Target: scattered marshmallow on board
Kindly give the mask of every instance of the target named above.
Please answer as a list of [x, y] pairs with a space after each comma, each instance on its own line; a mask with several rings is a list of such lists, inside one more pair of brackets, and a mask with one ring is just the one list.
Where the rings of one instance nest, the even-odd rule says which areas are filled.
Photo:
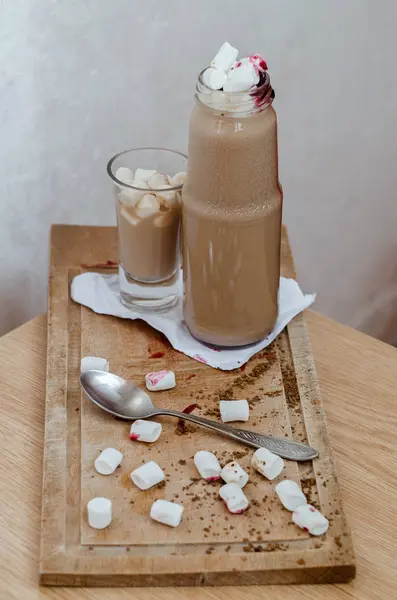
[[225, 483], [233, 483], [237, 484], [242, 489], [246, 484], [248, 482], [249, 476], [244, 470], [237, 462], [233, 461], [224, 466], [221, 472], [221, 476]]
[[81, 373], [91, 370], [109, 371], [109, 363], [107, 359], [99, 357], [86, 356], [81, 359], [80, 368]]
[[249, 405], [247, 400], [233, 400], [231, 401], [220, 401], [219, 405], [221, 418], [224, 423], [228, 422], [239, 421], [248, 421], [249, 417]]
[[314, 507], [308, 504], [302, 504], [292, 513], [292, 521], [301, 528], [307, 531], [312, 535], [317, 536], [324, 534], [328, 530], [329, 522], [325, 516]]
[[198, 451], [194, 457], [194, 462], [197, 469], [199, 473], [202, 478], [208, 481], [215, 481], [220, 479], [222, 470], [218, 460], [216, 456], [212, 453], [208, 451]]
[[278, 496], [280, 501], [285, 508], [290, 511], [295, 511], [299, 507], [303, 505], [307, 504], [307, 500], [300, 487], [295, 481], [289, 480], [284, 480], [276, 485], [275, 490]]
[[176, 527], [180, 524], [184, 508], [183, 506], [177, 503], [176, 503], [160, 499], [155, 501], [152, 505], [150, 513], [150, 517], [154, 520], [172, 527]]
[[165, 477], [164, 473], [157, 463], [151, 461], [144, 464], [131, 472], [131, 478], [133, 482], [138, 488], [142, 490], [146, 490], [154, 486], [163, 481]]
[[275, 479], [282, 471], [284, 467], [284, 462], [282, 458], [274, 454], [265, 448], [258, 448], [255, 452], [252, 457], [251, 463], [254, 468], [268, 479], [271, 480]]
[[148, 373], [145, 377], [146, 386], [148, 390], [153, 391], [158, 391], [171, 389], [176, 386], [175, 375], [173, 371], [165, 370], [160, 371]]
[[88, 521], [90, 527], [97, 529], [103, 529], [109, 526], [112, 520], [112, 503], [109, 499], [102, 497], [96, 497], [89, 501], [87, 505]]
[[100, 454], [95, 461], [94, 465], [97, 472], [103, 475], [108, 475], [112, 474], [121, 463], [123, 458], [123, 454], [115, 448], [105, 448]]
[[151, 443], [157, 441], [162, 431], [162, 425], [156, 422], [138, 419], [132, 423], [130, 430], [130, 440]]
[[230, 513], [236, 514], [240, 514], [248, 508], [249, 504], [248, 500], [240, 487], [235, 483], [228, 483], [220, 488], [219, 493], [220, 496], [225, 503]]

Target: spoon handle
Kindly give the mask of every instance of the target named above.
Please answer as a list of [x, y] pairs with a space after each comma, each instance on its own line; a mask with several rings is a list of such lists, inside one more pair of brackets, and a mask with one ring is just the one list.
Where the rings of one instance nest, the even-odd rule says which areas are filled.
[[172, 416], [189, 421], [217, 432], [250, 446], [256, 448], [264, 447], [276, 454], [284, 458], [296, 461], [305, 461], [314, 459], [318, 456], [318, 452], [311, 447], [303, 443], [283, 438], [264, 435], [248, 430], [235, 428], [226, 424], [222, 424], [202, 417], [177, 411], [169, 410], [157, 410], [155, 415], [161, 415]]

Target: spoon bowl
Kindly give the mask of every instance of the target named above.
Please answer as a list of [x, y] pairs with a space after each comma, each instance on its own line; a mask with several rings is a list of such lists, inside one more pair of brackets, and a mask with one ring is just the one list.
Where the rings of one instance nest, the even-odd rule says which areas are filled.
[[80, 379], [81, 384], [84, 390], [91, 400], [95, 404], [107, 412], [113, 415], [126, 420], [132, 420], [140, 418], [147, 418], [154, 415], [156, 411], [155, 407], [149, 396], [133, 382], [111, 373], [97, 370], [90, 370], [81, 374]]

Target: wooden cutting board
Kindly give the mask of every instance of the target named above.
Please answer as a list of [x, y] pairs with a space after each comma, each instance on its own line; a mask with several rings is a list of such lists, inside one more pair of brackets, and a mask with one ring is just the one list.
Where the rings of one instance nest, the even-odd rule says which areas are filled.
[[[355, 577], [355, 567], [351, 539], [344, 515], [304, 315], [298, 316], [270, 347], [254, 356], [244, 367], [230, 372], [219, 371], [195, 361], [172, 349], [165, 337], [140, 321], [130, 321], [98, 315], [70, 300], [70, 283], [75, 275], [90, 270], [113, 274], [117, 257], [116, 228], [67, 226], [57, 225], [52, 228], [49, 294], [45, 443], [40, 571], [42, 585], [97, 586], [212, 585], [341, 582]], [[287, 461], [283, 476], [299, 481], [310, 502], [316, 505], [330, 520], [329, 532], [315, 539], [291, 523], [291, 513], [282, 508], [274, 492], [275, 482], [271, 483], [250, 468], [251, 449], [192, 425], [179, 429], [174, 419], [162, 417], [163, 432], [158, 442], [152, 445], [130, 442], [128, 423], [113, 419], [84, 398], [79, 385], [80, 358], [86, 354], [109, 358], [111, 371], [133, 380], [144, 388], [144, 375], [150, 371], [168, 368], [176, 372], [177, 388], [155, 394], [155, 403], [180, 410], [197, 402], [196, 414], [218, 419], [218, 401], [223, 398], [248, 399], [252, 413], [247, 428], [307, 442], [319, 450], [320, 457], [313, 462], [300, 464]], [[219, 483], [209, 484], [199, 479], [193, 463], [193, 454], [200, 449], [213, 450], [223, 464], [235, 458], [249, 471], [250, 480], [244, 490], [251, 503], [249, 510], [241, 515], [230, 515], [218, 497]], [[134, 487], [129, 476], [131, 471], [147, 460], [155, 460], [166, 471], [165, 485], [143, 492]], [[151, 521], [149, 512], [152, 502], [159, 498], [181, 502], [185, 508], [181, 526], [173, 529]], [[86, 503], [97, 495], [110, 498], [113, 503], [113, 520], [110, 527], [100, 532], [87, 525]], [[100, 451], [107, 446], [117, 447], [124, 455], [122, 464], [113, 475], [106, 477], [96, 473], [92, 464]], [[295, 276], [287, 235], [284, 229], [282, 249], [282, 273], [286, 276]]]

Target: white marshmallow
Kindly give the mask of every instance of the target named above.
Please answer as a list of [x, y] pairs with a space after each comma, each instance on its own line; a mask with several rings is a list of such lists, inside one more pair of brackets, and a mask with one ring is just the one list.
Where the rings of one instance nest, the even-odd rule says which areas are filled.
[[110, 525], [112, 518], [112, 503], [109, 499], [102, 497], [96, 497], [89, 501], [87, 505], [88, 518], [88, 522], [91, 527], [97, 529], [103, 529]]
[[268, 479], [272, 480], [278, 476], [282, 471], [284, 467], [284, 462], [282, 458], [274, 454], [265, 448], [260, 448], [255, 451], [252, 457], [251, 463], [253, 467]]
[[230, 71], [235, 70], [233, 69], [239, 68], [243, 65], [249, 64], [251, 62], [249, 57], [246, 57], [244, 58], [239, 59], [235, 62], [234, 62], [230, 69]]
[[290, 511], [295, 511], [298, 507], [303, 505], [307, 503], [307, 500], [300, 487], [295, 481], [289, 480], [284, 480], [276, 485], [275, 490], [278, 496], [280, 501], [285, 508]]
[[149, 178], [156, 174], [157, 171], [154, 169], [155, 170], [150, 170], [139, 168], [135, 171], [134, 179], [135, 178], [136, 180], [140, 180], [144, 182], [148, 182]]
[[247, 509], [249, 504], [248, 500], [240, 487], [235, 483], [228, 483], [221, 487], [219, 491], [219, 495], [225, 503], [229, 511], [234, 514], [239, 514], [243, 512]]
[[233, 63], [236, 61], [238, 54], [238, 50], [232, 46], [226, 41], [221, 47], [211, 62], [211, 66], [224, 72], [228, 72]]
[[182, 185], [185, 183], [186, 179], [186, 172], [179, 172], [174, 175], [175, 176], [169, 177], [169, 183], [173, 186]]
[[223, 87], [223, 92], [240, 92], [248, 90], [259, 82], [259, 76], [256, 72], [255, 67], [252, 63], [248, 62], [249, 63], [243, 63], [240, 67], [230, 70], [228, 74], [227, 79]]
[[134, 226], [138, 225], [140, 221], [138, 218], [137, 218], [132, 214], [124, 207], [123, 206], [120, 210], [120, 218], [122, 218], [126, 220], [130, 224]]
[[214, 481], [220, 479], [221, 475], [221, 467], [217, 458], [214, 454], [208, 451], [197, 451], [194, 457], [194, 462], [197, 469], [199, 473], [202, 478], [208, 481]]
[[226, 73], [222, 70], [210, 67], [204, 71], [202, 75], [202, 79], [205, 85], [209, 88], [213, 90], [220, 90], [226, 82], [227, 78]]
[[146, 192], [144, 190], [150, 189], [147, 183], [141, 180], [133, 179], [129, 184], [141, 189], [122, 188], [119, 192], [118, 197], [120, 203], [130, 206], [135, 206], [138, 201], [142, 199]]
[[180, 524], [184, 508], [182, 505], [160, 499], [155, 501], [152, 505], [150, 513], [150, 517], [154, 520], [172, 527], [176, 527]]
[[157, 227], [168, 227], [172, 222], [174, 218], [174, 214], [170, 211], [161, 214], [154, 219], [154, 225]]
[[142, 442], [149, 442], [147, 443], [155, 442], [159, 438], [162, 431], [162, 425], [153, 421], [143, 420], [137, 420], [131, 425], [130, 432], [130, 439]]
[[165, 189], [172, 188], [172, 185], [168, 184], [164, 184], [163, 189], [160, 191], [156, 191], [156, 197], [159, 198], [160, 202], [167, 206], [170, 205], [175, 204], [176, 201], [179, 193], [174, 190], [172, 191], [164, 191], [167, 190]]
[[132, 182], [134, 178], [134, 174], [133, 173], [129, 168], [125, 167], [119, 167], [116, 172], [115, 176], [119, 181], [128, 185], [132, 185]]
[[160, 203], [156, 196], [152, 194], [146, 194], [137, 202], [136, 209], [136, 215], [141, 218], [149, 216], [156, 213], [160, 208]]
[[221, 472], [221, 476], [223, 480], [227, 483], [236, 483], [241, 489], [245, 486], [249, 478], [248, 474], [238, 463], [233, 461], [224, 466]]
[[145, 377], [146, 386], [148, 390], [153, 391], [158, 391], [171, 389], [175, 387], [176, 385], [175, 375], [173, 371], [165, 370], [160, 371], [148, 373]]
[[165, 177], [162, 173], [156, 172], [155, 173], [155, 174], [151, 176], [148, 180], [148, 184], [151, 189], [159, 189], [164, 187], [168, 185], [168, 178]]
[[249, 417], [249, 405], [247, 400], [235, 400], [231, 401], [220, 401], [219, 405], [221, 418], [223, 422], [242, 421], [248, 421]]
[[123, 458], [123, 454], [116, 449], [112, 448], [107, 448], [102, 451], [95, 461], [95, 468], [97, 472], [103, 475], [107, 475], [112, 474], [115, 470], [121, 463]]
[[327, 518], [314, 507], [308, 504], [305, 504], [298, 507], [292, 514], [292, 521], [301, 528], [307, 531], [312, 535], [317, 536], [324, 534], [328, 530], [329, 522]]
[[81, 359], [80, 368], [80, 372], [83, 373], [90, 370], [97, 370], [109, 372], [109, 363], [107, 359], [99, 357], [86, 356]]
[[137, 188], [139, 188], [140, 189], [135, 191], [145, 190], [149, 190], [149, 186], [147, 182], [145, 180], [141, 179], [135, 177], [132, 182], [131, 185], [132, 185]]
[[136, 486], [142, 490], [146, 490], [150, 488], [164, 480], [164, 473], [160, 467], [153, 461], [144, 464], [133, 471], [130, 476], [133, 482]]

